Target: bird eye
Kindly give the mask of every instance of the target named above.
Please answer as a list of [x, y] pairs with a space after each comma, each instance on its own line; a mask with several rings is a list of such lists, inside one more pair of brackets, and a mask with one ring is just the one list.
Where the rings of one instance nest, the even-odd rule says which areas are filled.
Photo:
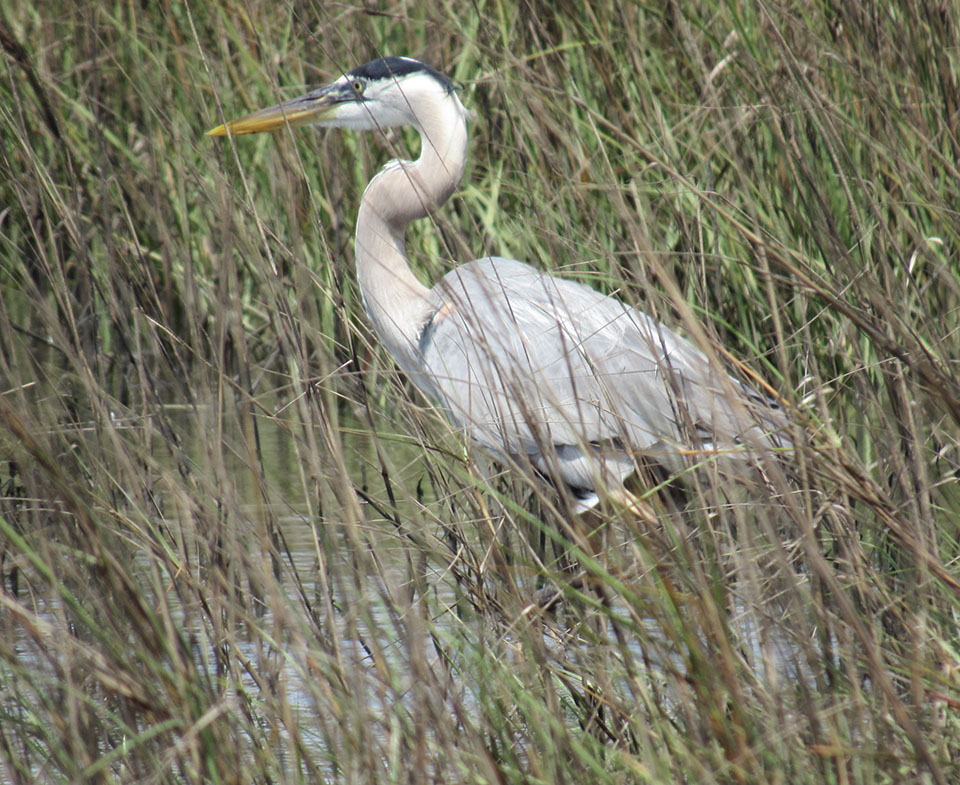
[[365, 87], [365, 83], [360, 80], [354, 80], [351, 84], [352, 90], [358, 95], [362, 95]]

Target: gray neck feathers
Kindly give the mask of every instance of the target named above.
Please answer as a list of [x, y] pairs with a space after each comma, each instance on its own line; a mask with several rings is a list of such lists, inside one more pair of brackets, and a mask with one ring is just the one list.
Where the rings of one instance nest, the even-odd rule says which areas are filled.
[[368, 315], [377, 335], [406, 371], [416, 362], [416, 341], [430, 309], [429, 290], [414, 275], [406, 258], [404, 232], [410, 222], [428, 216], [445, 202], [457, 187], [463, 174], [466, 154], [467, 133], [463, 107], [454, 94], [438, 96], [432, 101], [417, 101], [416, 126], [421, 136], [421, 155], [415, 162], [391, 161], [369, 182], [362, 199], [356, 227], [356, 259], [358, 279]]

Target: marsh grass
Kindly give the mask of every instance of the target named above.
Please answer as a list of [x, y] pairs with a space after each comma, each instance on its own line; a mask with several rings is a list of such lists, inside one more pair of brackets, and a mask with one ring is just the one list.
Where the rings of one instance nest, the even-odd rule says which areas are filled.
[[[0, 292], [0, 779], [6, 782], [884, 783], [956, 781], [960, 739], [958, 657], [960, 358], [958, 19], [950, 4], [619, 4], [389, 3], [383, 6], [251, 3], [0, 3]], [[435, 221], [411, 229], [408, 249], [421, 276], [435, 280], [455, 261], [493, 253], [520, 258], [620, 296], [711, 346], [733, 369], [784, 399], [798, 446], [787, 476], [772, 476], [770, 493], [743, 494], [711, 471], [690, 472], [682, 510], [649, 496], [657, 526], [616, 511], [574, 522], [543, 488], [483, 463], [399, 373], [368, 331], [351, 268], [353, 219], [364, 184], [386, 158], [408, 149], [412, 139], [304, 131], [220, 142], [202, 136], [206, 129], [383, 53], [418, 55], [453, 75], [474, 112], [472, 162], [462, 189]]]

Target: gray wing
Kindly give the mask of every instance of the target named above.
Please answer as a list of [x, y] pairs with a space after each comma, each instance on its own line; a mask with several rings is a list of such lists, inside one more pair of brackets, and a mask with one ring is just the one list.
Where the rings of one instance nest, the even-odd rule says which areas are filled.
[[[623, 480], [634, 468], [634, 455], [642, 452], [659, 456], [693, 448], [764, 443], [768, 447], [778, 443], [763, 435], [780, 420], [761, 396], [719, 371], [692, 344], [638, 311], [577, 283], [544, 275], [527, 265], [510, 259], [486, 258], [455, 268], [433, 288], [434, 307], [420, 339], [419, 349], [424, 366], [417, 383], [444, 406], [453, 421], [469, 430], [472, 438], [493, 452], [515, 457], [526, 455], [540, 471], [577, 489], [593, 489], [598, 481]], [[760, 401], [760, 418], [752, 411]]]

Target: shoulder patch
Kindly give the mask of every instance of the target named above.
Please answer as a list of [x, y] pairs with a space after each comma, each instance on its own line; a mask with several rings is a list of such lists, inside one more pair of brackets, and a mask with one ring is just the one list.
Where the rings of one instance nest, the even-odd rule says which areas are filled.
[[418, 350], [422, 356], [431, 341], [438, 324], [452, 314], [456, 309], [454, 303], [448, 300], [429, 317], [421, 332], [418, 344]]

